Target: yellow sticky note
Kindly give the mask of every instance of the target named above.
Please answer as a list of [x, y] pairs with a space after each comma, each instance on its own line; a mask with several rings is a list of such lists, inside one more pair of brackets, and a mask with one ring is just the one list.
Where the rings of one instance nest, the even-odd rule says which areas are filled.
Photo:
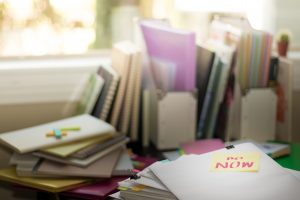
[[245, 153], [217, 153], [213, 154], [210, 169], [210, 171], [217, 172], [256, 172], [259, 170], [260, 154], [261, 153], [255, 152], [247, 152]]
[[132, 190], [136, 192], [138, 192], [144, 189], [145, 188], [147, 187], [144, 185], [137, 185], [133, 187], [132, 186]]

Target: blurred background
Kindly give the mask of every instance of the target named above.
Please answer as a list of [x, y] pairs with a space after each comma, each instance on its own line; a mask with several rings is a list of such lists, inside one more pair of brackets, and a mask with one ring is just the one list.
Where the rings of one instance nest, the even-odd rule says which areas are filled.
[[280, 29], [288, 29], [292, 34], [292, 42], [290, 50], [300, 50], [300, 26], [297, 26], [297, 22], [300, 18], [300, 14], [298, 11], [300, 7], [300, 1], [292, 0], [245, 0], [243, 1], [235, 0], [146, 0], [38, 0], [0, 0], [0, 56], [67, 54], [78, 54], [94, 50], [110, 48], [113, 43], [125, 39], [132, 39], [134, 31], [132, 18], [137, 16], [143, 18], [156, 18], [160, 19], [165, 18], [169, 20], [174, 27], [182, 28], [193, 31], [197, 33], [197, 41], [200, 43], [205, 40], [208, 34], [208, 27], [212, 19], [216, 16], [232, 16], [243, 19], [247, 18], [253, 28], [267, 31], [275, 35]]

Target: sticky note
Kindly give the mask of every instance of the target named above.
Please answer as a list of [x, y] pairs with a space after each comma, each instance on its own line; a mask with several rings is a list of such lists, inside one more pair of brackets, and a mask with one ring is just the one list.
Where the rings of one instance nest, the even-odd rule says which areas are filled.
[[243, 153], [216, 153], [212, 155], [211, 165], [210, 167], [210, 171], [215, 172], [257, 172], [259, 169], [260, 157], [260, 153], [256, 152], [247, 152]]
[[120, 186], [116, 189], [123, 191], [125, 191], [129, 189], [126, 187]]
[[132, 190], [136, 192], [138, 192], [142, 190], [148, 186], [142, 185], [137, 185], [133, 187], [132, 186]]

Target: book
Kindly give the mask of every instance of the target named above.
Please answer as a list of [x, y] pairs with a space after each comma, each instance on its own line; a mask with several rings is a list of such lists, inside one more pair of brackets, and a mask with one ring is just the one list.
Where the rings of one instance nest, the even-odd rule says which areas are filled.
[[150, 90], [143, 90], [142, 111], [142, 131], [143, 129], [142, 136], [142, 143], [143, 147], [148, 147], [150, 142], [150, 108], [151, 104], [150, 103]]
[[[130, 120], [130, 123], [129, 134], [132, 141], [136, 141], [138, 140], [138, 136], [140, 119], [140, 110], [141, 104], [140, 106], [141, 98], [141, 93], [142, 87], [141, 89], [142, 83], [142, 64], [141, 66], [142, 61], [140, 60], [138, 62], [138, 64], [135, 78], [133, 97], [132, 107], [131, 112], [132, 112]], [[139, 52], [139, 59], [140, 59], [141, 59], [141, 56]]]
[[226, 45], [219, 45], [217, 50], [216, 51], [217, 56], [219, 56], [221, 60], [222, 64], [222, 66], [220, 70], [220, 74], [217, 78], [216, 76], [213, 88], [213, 92], [214, 94], [212, 100], [211, 98], [212, 104], [210, 110], [209, 109], [208, 119], [207, 123], [208, 123], [207, 127], [205, 131], [205, 134], [207, 138], [213, 138], [215, 135], [216, 124], [221, 105], [224, 99], [225, 93], [226, 88], [229, 77], [230, 70], [233, 62], [233, 57], [234, 53], [233, 48]]
[[[129, 74], [128, 81], [126, 89], [126, 92], [124, 96], [124, 100], [123, 105], [121, 111], [121, 115], [119, 121], [119, 129], [121, 133], [128, 134], [129, 132], [129, 128], [131, 124], [131, 119], [133, 115], [133, 109], [137, 110], [136, 106], [139, 106], [138, 102], [139, 101], [134, 99], [139, 98], [140, 98], [140, 92], [139, 94], [140, 86], [140, 80], [142, 64], [141, 51], [136, 46], [131, 43], [128, 43], [126, 48], [131, 51], [131, 60], [129, 70]], [[137, 131], [135, 131], [134, 135], [130, 136], [133, 142], [137, 140]], [[138, 113], [135, 113], [135, 120], [137, 117]]]
[[108, 134], [104, 134], [99, 136], [90, 138], [80, 141], [73, 142], [52, 147], [44, 149], [38, 150], [45, 153], [50, 154], [61, 157], [65, 157], [70, 156], [83, 149], [87, 148], [92, 145], [97, 143], [103, 143], [109, 140], [115, 136], [115, 134], [109, 133]]
[[85, 89], [84, 93], [80, 102], [79, 101], [78, 110], [77, 114], [82, 114], [84, 113], [91, 114], [93, 107], [96, 102], [97, 98], [101, 92], [102, 89], [104, 84], [104, 79], [96, 74], [91, 74], [91, 75]]
[[100, 76], [104, 79], [105, 83], [103, 89], [103, 90], [99, 96], [95, 105], [92, 112], [92, 115], [101, 119], [105, 121], [107, 121], [112, 106], [113, 100], [117, 91], [118, 86], [120, 78], [120, 76], [115, 70], [115, 69], [110, 66], [104, 65], [102, 65], [99, 69], [97, 73]]
[[128, 142], [128, 141], [129, 140], [125, 139], [104, 149], [101, 151], [97, 152], [94, 154], [86, 158], [82, 159], [74, 158], [70, 157], [64, 158], [59, 157], [49, 154], [41, 152], [33, 152], [33, 155], [50, 160], [57, 162], [81, 167], [85, 167], [89, 165], [113, 151], [120, 148]]
[[82, 149], [76, 152], [69, 156], [72, 158], [74, 158], [83, 159], [93, 155], [94, 154], [103, 150], [113, 145], [128, 139], [125, 135], [120, 134], [110, 139], [103, 142], [99, 142]]
[[[27, 177], [43, 177], [47, 178], [51, 177], [62, 178], [66, 176], [80, 177], [84, 176], [85, 177], [90, 177], [88, 176], [99, 178], [98, 176], [103, 176], [104, 173], [108, 172], [109, 168], [105, 168], [106, 172], [102, 171], [98, 173], [98, 170], [94, 170], [94, 168], [104, 162], [106, 163], [97, 168], [99, 169], [109, 163], [113, 164], [112, 160], [108, 160], [108, 157], [114, 158], [116, 156], [116, 152], [119, 151], [121, 152], [116, 164], [111, 173], [110, 173], [112, 177], [119, 176], [129, 176], [134, 174], [133, 170], [133, 166], [131, 160], [129, 156], [126, 148], [121, 148], [114, 151], [101, 158], [94, 163], [84, 168], [64, 164], [46, 160], [38, 157], [32, 156], [34, 159], [30, 158], [26, 155], [21, 155], [23, 154], [18, 155], [18, 159], [15, 159], [14, 165], [16, 165], [16, 172], [18, 176]], [[57, 166], [62, 167], [59, 169], [67, 171], [65, 174], [61, 171], [56, 172]], [[46, 166], [46, 169], [41, 169], [41, 166]], [[78, 176], [77, 173], [82, 173]], [[51, 170], [51, 172], [48, 171]]]
[[72, 189], [87, 184], [92, 180], [89, 179], [82, 178], [72, 179], [67, 179], [45, 178], [39, 178], [21, 177], [17, 176], [16, 172], [13, 166], [10, 168], [0, 169], [0, 180], [3, 181], [20, 185], [34, 188], [45, 191], [52, 192], [54, 193]]
[[135, 174], [133, 170], [134, 168], [130, 157], [127, 149], [125, 148], [122, 149], [121, 155], [117, 163], [117, 164], [112, 173], [112, 176], [130, 176], [134, 174]]
[[[80, 140], [109, 133], [114, 133], [116, 129], [109, 124], [103, 121], [91, 116], [87, 114], [81, 115], [43, 124], [32, 127], [4, 133], [0, 135], [0, 142], [4, 145], [20, 153], [26, 153], [37, 150], [53, 146], [71, 142]], [[67, 136], [62, 136], [62, 138], [58, 139], [55, 137], [47, 137], [47, 133], [53, 131], [53, 128], [60, 128], [75, 126], [80, 128], [80, 130], [72, 131], [68, 131]], [[31, 141], [34, 140], [34, 142]]]
[[120, 42], [113, 45], [112, 56], [112, 66], [120, 75], [120, 81], [117, 93], [113, 104], [113, 108], [111, 113], [111, 117], [109, 121], [112, 125], [118, 129], [118, 125], [121, 114], [121, 109], [123, 105], [127, 87], [129, 77], [129, 73], [131, 65], [132, 60], [132, 52], [130, 48], [132, 45], [130, 42], [126, 41], [122, 42]]
[[215, 55], [215, 52], [211, 51], [206, 48], [201, 46], [197, 46], [197, 74], [196, 83], [198, 91], [198, 104], [197, 121], [199, 121], [200, 115], [201, 111], [202, 113], [202, 108], [207, 88], [211, 70], [212, 68]]
[[216, 89], [219, 79], [223, 65], [223, 64], [219, 56], [216, 56], [214, 60], [214, 61], [213, 65], [206, 92], [200, 117], [198, 124], [197, 137], [199, 139], [204, 137], [207, 136], [207, 132], [209, 121], [210, 110], [212, 109], [212, 104], [216, 94]]
[[163, 91], [193, 91], [196, 87], [196, 50], [195, 33], [170, 27], [161, 23], [157, 23], [153, 21], [146, 20], [140, 22], [141, 29], [143, 34], [150, 62], [150, 68], [157, 89], [161, 89]]
[[15, 165], [30, 166], [34, 165], [38, 162], [39, 158], [29, 153], [27, 154], [19, 154], [15, 152], [11, 155], [9, 162], [9, 165]]
[[109, 153], [91, 164], [83, 168], [81, 167], [64, 164], [43, 159], [35, 166], [32, 172], [33, 173], [44, 175], [53, 175], [61, 177], [78, 177], [101, 178], [108, 178], [112, 176], [112, 173], [117, 163], [119, 158], [122, 151], [122, 149], [118, 149]]

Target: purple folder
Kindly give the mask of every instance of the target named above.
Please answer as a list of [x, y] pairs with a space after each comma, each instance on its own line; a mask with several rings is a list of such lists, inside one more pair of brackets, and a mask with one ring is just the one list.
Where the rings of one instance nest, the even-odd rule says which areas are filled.
[[115, 177], [107, 180], [96, 183], [93, 183], [89, 185], [80, 187], [75, 189], [60, 193], [60, 196], [71, 197], [86, 199], [95, 200], [100, 200], [104, 199], [109, 195], [115, 191], [118, 185], [118, 181], [119, 182], [124, 180], [129, 177]]
[[183, 150], [185, 154], [201, 154], [216, 150], [224, 148], [224, 144], [222, 140], [218, 139], [202, 139], [204, 140], [199, 140], [191, 142], [187, 142], [180, 145]]
[[195, 89], [196, 69], [196, 50], [195, 33], [178, 29], [176, 29], [166, 25], [149, 21], [141, 21], [140, 24], [145, 41], [150, 62], [150, 69], [156, 85], [159, 89], [171, 91], [191, 91]]

